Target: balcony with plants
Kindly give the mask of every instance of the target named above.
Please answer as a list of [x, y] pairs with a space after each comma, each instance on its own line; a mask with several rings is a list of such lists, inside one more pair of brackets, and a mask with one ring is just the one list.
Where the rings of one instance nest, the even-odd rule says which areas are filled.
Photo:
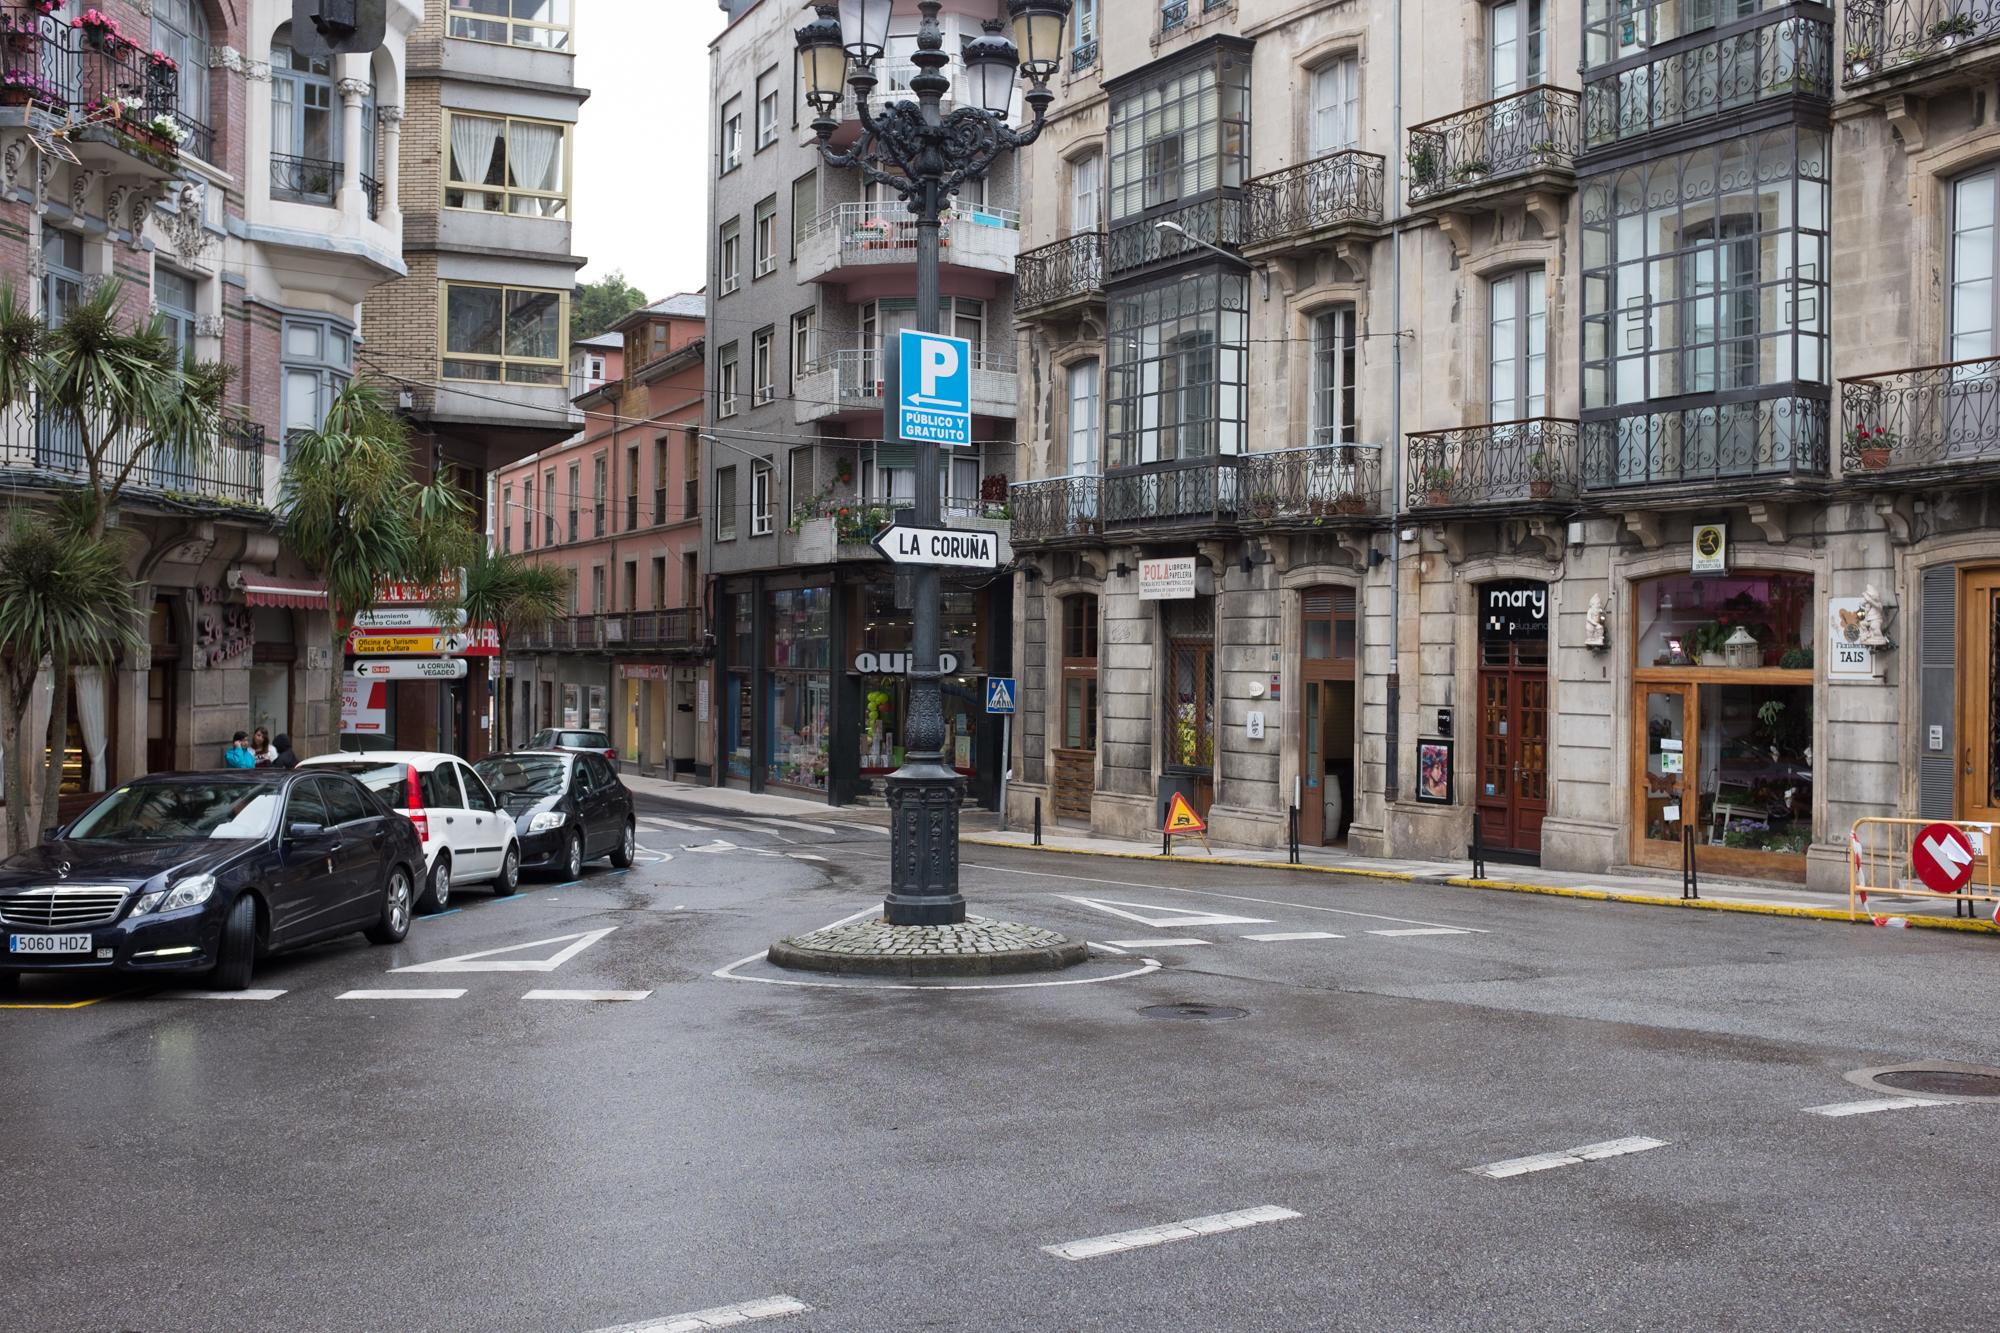
[[1546, 85], [1537, 85], [1410, 128], [1406, 158], [1409, 203], [1413, 209], [1461, 210], [1475, 205], [1491, 207], [1534, 190], [1574, 190], [1574, 161], [1579, 148], [1579, 95], [1574, 91]]
[[1582, 484], [1586, 492], [1601, 496], [1615, 492], [1643, 491], [1656, 501], [1680, 495], [1709, 502], [1719, 495], [1764, 499], [1792, 490], [1819, 490], [1829, 475], [1828, 402], [1815, 395], [1736, 390], [1664, 403], [1642, 413], [1587, 411], [1581, 429]]
[[[891, 440], [822, 440], [790, 450], [788, 461], [789, 510], [785, 518], [784, 562], [798, 564], [824, 563], [837, 559], [880, 559], [870, 542], [901, 511], [915, 506], [910, 484], [916, 446]], [[940, 498], [940, 516], [946, 526], [975, 527], [997, 532], [1005, 541], [1010, 517], [1008, 468], [1012, 444], [988, 446], [979, 453], [977, 475], [959, 482], [964, 469], [953, 465], [975, 456], [967, 451], [947, 451], [941, 455], [943, 493]]]
[[1243, 458], [1240, 479], [1243, 495], [1241, 518], [1245, 526], [1307, 530], [1327, 527], [1367, 525], [1385, 511], [1383, 451], [1379, 445], [1328, 441], [1301, 448], [1253, 453]]
[[1242, 247], [1247, 257], [1262, 258], [1310, 250], [1344, 238], [1375, 235], [1383, 224], [1385, 159], [1379, 154], [1350, 149], [1335, 151], [1248, 181], [1249, 222]]
[[[115, 477], [130, 469], [125, 482], [127, 496], [168, 507], [198, 510], [262, 509], [266, 506], [263, 429], [259, 424], [226, 417], [216, 439], [194, 456], [176, 457], [160, 447], [137, 447], [135, 437], [120, 437], [104, 445], [97, 463], [102, 476]], [[92, 472], [83, 437], [72, 421], [24, 406], [0, 410], [0, 474], [9, 488], [37, 485], [68, 487], [87, 483]]]
[[1104, 260], [1106, 236], [1102, 231], [1081, 232], [1021, 253], [1016, 262], [1015, 310], [1018, 317], [1046, 319], [1101, 310], [1104, 303]]
[[[886, 368], [881, 348], [871, 344], [828, 349], [805, 367], [795, 388], [794, 415], [798, 424], [858, 421], [871, 415], [879, 419], [883, 408]], [[1011, 345], [979, 345], [974, 348], [970, 382], [973, 415], [1010, 419], [1015, 416], [1018, 393], [1015, 359]]]
[[1992, 480], [2000, 476], [2000, 359], [1985, 358], [1897, 370], [1850, 378], [1842, 383], [1842, 473], [1848, 482], [1885, 486]]
[[1909, 94], [1925, 96], [1955, 88], [1989, 84], [2000, 65], [2000, 8], [1966, 0], [1851, 0], [1843, 10], [1841, 79], [1843, 88], [1862, 96]]
[[[799, 241], [799, 280], [840, 284], [904, 268], [913, 274], [917, 259], [918, 224], [903, 203], [843, 203], [823, 212], [811, 222]], [[947, 210], [940, 228], [940, 265], [1002, 276], [1013, 274], [1020, 245], [1020, 214], [1012, 208], [966, 205]]]
[[1578, 424], [1575, 420], [1540, 417], [1409, 434], [1405, 476], [1405, 504], [1411, 512], [1469, 514], [1500, 509], [1510, 512], [1556, 511], [1572, 506], [1579, 492]]
[[178, 174], [182, 145], [196, 135], [213, 152], [207, 128], [190, 122], [180, 113], [178, 68], [171, 58], [126, 35], [115, 19], [91, 8], [70, 22], [58, 17], [59, 6], [47, 3], [0, 5], [0, 122], [59, 132], [58, 137], [75, 152], [81, 166], [161, 180]]

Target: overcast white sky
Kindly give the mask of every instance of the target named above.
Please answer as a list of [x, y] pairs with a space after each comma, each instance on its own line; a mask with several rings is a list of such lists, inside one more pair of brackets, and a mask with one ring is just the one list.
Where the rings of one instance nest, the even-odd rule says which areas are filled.
[[581, 109], [573, 173], [575, 253], [589, 257], [580, 278], [593, 281], [618, 268], [652, 300], [701, 287], [705, 266], [707, 183], [709, 42], [722, 30], [725, 16], [714, 0], [579, 0], [577, 17], [576, 80], [593, 94]]

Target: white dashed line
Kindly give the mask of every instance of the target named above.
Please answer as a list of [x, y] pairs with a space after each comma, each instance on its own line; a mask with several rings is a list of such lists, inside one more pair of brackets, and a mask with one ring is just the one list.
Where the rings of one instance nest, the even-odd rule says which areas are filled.
[[784, 1295], [595, 1330], [594, 1333], [704, 1333], [709, 1330], [811, 1312], [813, 1307], [792, 1297]]
[[1107, 941], [1110, 945], [1127, 949], [1143, 949], [1153, 947], [1191, 947], [1208, 945], [1210, 941], [1193, 938], [1163, 938], [1165, 939], [1121, 940]]
[[1430, 927], [1426, 928], [1382, 929], [1366, 931], [1367, 934], [1385, 937], [1405, 937], [1467, 934], [1473, 932], [1456, 928]]
[[1336, 933], [1316, 931], [1301, 931], [1243, 935], [1244, 939], [1260, 942], [1278, 942], [1325, 939], [1343, 939], [1347, 937]]
[[363, 989], [347, 991], [337, 996], [337, 1000], [444, 1000], [461, 998], [467, 993], [464, 988], [452, 989], [395, 988], [391, 989]]
[[523, 994], [523, 1000], [553, 1000], [619, 1002], [634, 1002], [644, 1000], [652, 994], [651, 990], [634, 991], [598, 990], [536, 989]]
[[1621, 1139], [1586, 1145], [1568, 1150], [1506, 1160], [1468, 1169], [1471, 1173], [1499, 1179], [1640, 1152], [1666, 1146], [1665, 1142], [1647, 1137], [1634, 1136]]
[[1300, 1217], [1299, 1213], [1277, 1206], [1262, 1206], [1197, 1218], [1169, 1224], [1042, 1247], [1044, 1252], [1066, 1260], [1075, 1261], [1208, 1235], [1217, 1234]]
[[817, 854], [792, 852], [785, 854], [795, 860], [814, 862], [826, 862], [828, 858]]
[[1892, 1097], [1887, 1098], [1830, 1104], [1804, 1108], [1805, 1113], [1829, 1117], [1841, 1117], [1901, 1109], [1950, 1104], [1941, 1100], [1909, 1097]]
[[171, 990], [161, 992], [154, 998], [169, 999], [243, 1001], [271, 1001], [287, 993], [280, 989], [251, 990], [237, 991]]

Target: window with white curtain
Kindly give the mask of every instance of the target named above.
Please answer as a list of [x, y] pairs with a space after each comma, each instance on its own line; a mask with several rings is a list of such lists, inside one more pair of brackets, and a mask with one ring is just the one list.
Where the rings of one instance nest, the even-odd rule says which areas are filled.
[[280, 29], [271, 52], [272, 114], [272, 151], [275, 156], [309, 164], [286, 173], [273, 166], [273, 193], [302, 202], [331, 203], [338, 173], [324, 169], [341, 161], [341, 117], [335, 95], [332, 65], [329, 57], [307, 57], [289, 46], [289, 24]]
[[560, 123], [507, 117], [493, 117], [453, 112], [447, 115], [445, 207], [543, 217], [565, 217], [569, 190], [567, 143], [568, 127]]
[[1098, 471], [1100, 456], [1099, 440], [1100, 400], [1100, 364], [1095, 358], [1071, 365], [1066, 372], [1068, 409], [1067, 431], [1069, 472], [1073, 475], [1093, 475]]
[[179, 112], [186, 118], [202, 125], [208, 125], [209, 26], [199, 0], [155, 0], [153, 8], [153, 47], [173, 60], [177, 69]]
[[1313, 70], [1311, 75], [1309, 155], [1314, 157], [1356, 147], [1358, 140], [1358, 63], [1353, 55], [1342, 55]]
[[1312, 322], [1312, 445], [1352, 444], [1358, 439], [1357, 415], [1356, 328], [1355, 310], [1352, 305], [1341, 305], [1315, 316]]
[[1516, 271], [1488, 283], [1489, 309], [1489, 422], [1501, 423], [1545, 415], [1546, 345], [1546, 285], [1543, 269], [1538, 267]]
[[161, 265], [156, 267], [153, 288], [155, 308], [165, 322], [177, 358], [183, 358], [194, 346], [196, 319], [197, 285], [195, 279], [188, 275]]
[[281, 334], [281, 410], [286, 444], [298, 433], [318, 429], [333, 398], [348, 381], [352, 372], [352, 328], [342, 322], [316, 318], [286, 317]]
[[1098, 231], [1102, 224], [1103, 184], [1103, 155], [1099, 152], [1091, 152], [1073, 159], [1070, 164], [1071, 208], [1071, 231], [1078, 234]]
[[1950, 291], [1947, 360], [1955, 361], [1994, 357], [1996, 318], [1995, 284], [1996, 224], [1996, 168], [1989, 167], [1954, 181], [1952, 189], [1952, 230], [1950, 254]]
[[1509, 95], [1541, 82], [1544, 70], [1542, 0], [1503, 0], [1488, 9], [1489, 96], [1496, 98]]

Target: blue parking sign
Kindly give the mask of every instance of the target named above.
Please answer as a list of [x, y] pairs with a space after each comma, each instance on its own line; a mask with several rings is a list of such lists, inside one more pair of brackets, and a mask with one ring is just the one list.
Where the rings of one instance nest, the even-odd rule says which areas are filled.
[[898, 437], [904, 441], [947, 446], [963, 446], [971, 444], [970, 376], [972, 355], [970, 341], [948, 335], [901, 329], [898, 342]]
[[986, 713], [996, 715], [1012, 715], [1016, 710], [1016, 698], [1015, 679], [1010, 677], [989, 677], [987, 682]]

